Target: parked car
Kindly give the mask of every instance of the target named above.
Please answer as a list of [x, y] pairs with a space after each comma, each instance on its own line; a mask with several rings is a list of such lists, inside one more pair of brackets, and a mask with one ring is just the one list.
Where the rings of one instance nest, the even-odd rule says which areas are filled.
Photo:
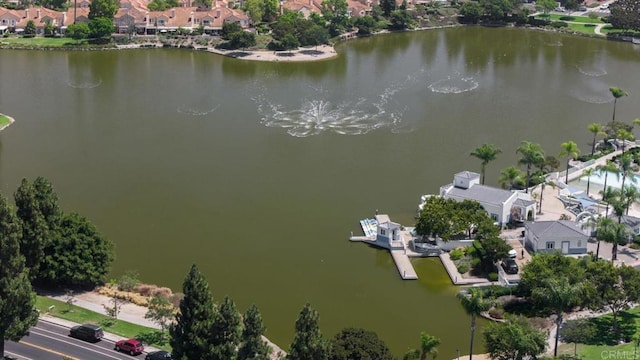
[[506, 257], [508, 258], [503, 259], [502, 262], [502, 266], [506, 273], [509, 274], [517, 274], [518, 272], [518, 266], [515, 260], [512, 258]]
[[586, 6], [579, 6], [578, 9], [578, 11], [586, 11], [588, 10]]
[[168, 351], [160, 350], [162, 351], [158, 351], [150, 352], [150, 353], [146, 355], [145, 360], [168, 360], [172, 359], [171, 355]]
[[516, 250], [512, 248], [512, 249], [508, 251], [508, 254], [509, 258], [516, 258], [517, 256], [517, 252]]
[[101, 340], [104, 335], [102, 330], [100, 326], [92, 324], [84, 324], [82, 325], [78, 325], [71, 328], [70, 331], [69, 336], [86, 341], [92, 342], [96, 342]]
[[120, 340], [115, 343], [115, 350], [117, 351], [126, 352], [133, 356], [136, 355], [141, 354], [144, 350], [143, 344], [139, 341], [134, 339], [129, 339], [127, 340]]

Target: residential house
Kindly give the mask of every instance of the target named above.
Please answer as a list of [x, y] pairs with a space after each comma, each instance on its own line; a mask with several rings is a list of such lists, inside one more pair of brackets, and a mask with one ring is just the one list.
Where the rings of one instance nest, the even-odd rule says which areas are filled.
[[501, 226], [513, 221], [535, 220], [536, 208], [536, 202], [532, 200], [530, 194], [524, 193], [519, 191], [502, 189], [480, 184], [480, 174], [468, 171], [463, 171], [454, 175], [454, 179], [453, 183], [445, 185], [440, 188], [440, 196], [446, 199], [453, 199], [457, 201], [470, 200], [477, 201], [488, 213], [491, 218]]
[[289, 0], [281, 3], [283, 8], [301, 14], [304, 18], [308, 18], [312, 13], [316, 13], [321, 14], [321, 2], [313, 0]]
[[558, 221], [525, 222], [525, 229], [524, 234], [526, 247], [534, 252], [543, 253], [547, 253], [559, 251], [563, 254], [587, 254], [587, 244], [589, 237], [576, 222], [568, 220], [560, 220]]
[[383, 214], [376, 215], [377, 224], [377, 228], [376, 243], [384, 247], [391, 249], [403, 249], [405, 242], [403, 241], [402, 226], [398, 223], [392, 222], [387, 214]]
[[17, 25], [21, 20], [22, 16], [18, 14], [18, 11], [6, 9], [4, 8], [0, 8], [0, 33], [7, 31], [14, 32]]

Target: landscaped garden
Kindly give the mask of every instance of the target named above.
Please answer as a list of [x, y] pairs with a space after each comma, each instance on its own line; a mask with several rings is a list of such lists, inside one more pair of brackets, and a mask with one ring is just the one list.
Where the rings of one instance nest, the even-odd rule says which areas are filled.
[[9, 124], [10, 122], [9, 118], [8, 117], [4, 115], [0, 115], [0, 128], [1, 128]]

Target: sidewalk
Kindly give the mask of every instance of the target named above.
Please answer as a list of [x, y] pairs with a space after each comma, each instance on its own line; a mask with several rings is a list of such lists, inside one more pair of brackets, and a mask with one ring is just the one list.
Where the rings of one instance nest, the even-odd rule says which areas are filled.
[[[159, 325], [144, 318], [148, 308], [130, 303], [122, 303], [117, 319], [139, 325], [155, 329], [160, 329]], [[107, 315], [103, 305], [112, 302], [110, 297], [93, 292], [77, 293], [74, 298], [74, 305], [105, 315]], [[41, 315], [40, 320], [70, 328], [78, 324], [73, 322], [47, 315]], [[286, 355], [286, 353], [278, 346], [263, 336], [263, 338], [269, 345], [271, 349], [271, 359], [275, 360], [279, 359], [278, 354]], [[104, 340], [115, 342], [124, 338], [120, 336], [104, 332]], [[49, 297], [61, 301], [66, 301], [66, 295], [50, 295]], [[145, 351], [148, 352], [159, 350], [145, 344]]]

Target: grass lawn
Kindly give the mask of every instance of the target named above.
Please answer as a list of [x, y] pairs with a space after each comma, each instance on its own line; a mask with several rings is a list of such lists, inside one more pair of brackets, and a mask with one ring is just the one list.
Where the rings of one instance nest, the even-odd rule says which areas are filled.
[[[615, 342], [611, 329], [612, 316], [609, 314], [600, 317], [592, 318], [591, 323], [595, 325], [596, 331], [594, 344], [578, 344], [577, 353], [584, 359], [634, 359], [634, 346], [633, 342], [617, 345], [607, 345]], [[620, 337], [631, 338], [640, 324], [640, 307], [636, 307], [623, 313], [620, 313], [618, 317], [618, 325]], [[563, 344], [559, 349], [559, 354], [574, 354], [574, 344]]]
[[[68, 305], [67, 303], [41, 296], [37, 296], [36, 307], [42, 314], [46, 314], [63, 319], [81, 324], [86, 323], [92, 323], [102, 326], [105, 331], [128, 338], [137, 338], [145, 343], [161, 349], [170, 350], [169, 346], [165, 341], [161, 341], [158, 335], [159, 331], [153, 329], [119, 320], [109, 326], [110, 318], [101, 314], [73, 305]], [[53, 306], [51, 311], [48, 309]]]
[[582, 23], [591, 23], [598, 24], [603, 23], [600, 18], [592, 19], [588, 17], [584, 16], [574, 16], [554, 14], [547, 14], [547, 16], [541, 15], [537, 15], [536, 18], [541, 19], [546, 19], [548, 18], [553, 21], [566, 21]]
[[6, 125], [9, 124], [9, 118], [3, 115], [0, 115], [0, 128], [1, 128]]
[[9, 37], [7, 38], [0, 38], [0, 45], [30, 46], [45, 47], [55, 47], [72, 46], [81, 45], [85, 42], [81, 41], [76, 41], [69, 38], [38, 37], [31, 38], [15, 37]]
[[574, 31], [586, 34], [595, 34], [595, 26], [590, 24], [577, 24], [569, 23], [568, 25], [569, 29], [573, 30]]

